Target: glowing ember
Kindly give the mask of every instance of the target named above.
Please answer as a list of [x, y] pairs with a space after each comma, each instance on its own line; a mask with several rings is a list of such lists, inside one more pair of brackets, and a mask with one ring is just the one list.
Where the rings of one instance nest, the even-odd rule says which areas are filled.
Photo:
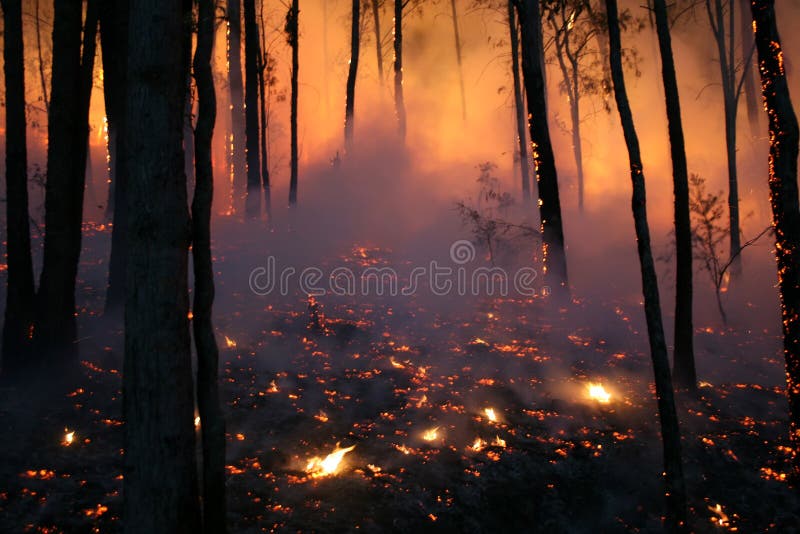
[[476, 452], [478, 452], [485, 448], [486, 444], [485, 440], [484, 440], [479, 437], [477, 437], [474, 442], [470, 447], [470, 449]]
[[225, 337], [226, 345], [229, 348], [235, 348], [237, 345], [236, 341], [232, 339], [226, 335]]
[[588, 394], [590, 398], [602, 404], [606, 404], [610, 402], [611, 394], [604, 388], [602, 384], [589, 383], [588, 388]]
[[306, 467], [306, 472], [314, 478], [332, 475], [336, 473], [345, 455], [352, 451], [355, 447], [355, 445], [345, 448], [340, 448], [338, 442], [333, 452], [328, 455], [324, 458], [316, 457], [311, 458]]
[[68, 431], [68, 429], [65, 429], [65, 434], [62, 443], [65, 446], [69, 446], [73, 443], [74, 439], [75, 435], [74, 437], [75, 432], [73, 431]]
[[390, 357], [390, 362], [393, 367], [396, 368], [401, 369], [406, 367], [402, 364], [403, 363], [398, 362], [393, 358], [395, 357]]
[[503, 448], [507, 447], [506, 446], [506, 441], [498, 436], [496, 436], [494, 441], [492, 442], [492, 446]]
[[709, 506], [708, 509], [715, 514], [710, 519], [712, 523], [719, 527], [726, 527], [730, 526], [729, 519], [727, 515], [723, 510], [721, 504], [717, 504], [713, 507]]
[[199, 428], [200, 426], [201, 420], [199, 416], [196, 416], [194, 419], [194, 424], [195, 428]]
[[484, 413], [489, 421], [493, 422], [497, 422], [498, 420], [497, 416], [494, 409], [492, 408], [484, 408]]
[[427, 430], [423, 433], [422, 438], [424, 440], [430, 442], [437, 440], [439, 437], [438, 430], [439, 432], [440, 427], [436, 427]]

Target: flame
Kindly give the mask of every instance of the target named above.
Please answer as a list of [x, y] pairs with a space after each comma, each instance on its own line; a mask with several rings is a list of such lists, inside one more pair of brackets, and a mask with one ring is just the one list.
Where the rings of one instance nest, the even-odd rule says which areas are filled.
[[730, 526], [730, 522], [728, 516], [723, 510], [721, 504], [717, 504], [713, 507], [709, 506], [708, 509], [716, 515], [710, 518], [712, 523], [719, 527], [726, 527]]
[[470, 449], [476, 452], [477, 452], [481, 451], [486, 445], [486, 441], [479, 437], [477, 437], [474, 442], [470, 447]]
[[596, 383], [590, 383], [588, 386], [588, 394], [590, 398], [602, 404], [606, 404], [610, 402], [611, 394], [606, 390], [602, 384]]
[[194, 419], [194, 424], [195, 428], [199, 428], [200, 426], [201, 420], [200, 416], [196, 416]]
[[73, 443], [74, 439], [75, 435], [74, 437], [75, 432], [73, 431], [69, 431], [69, 430], [65, 428], [65, 433], [64, 438], [62, 442], [64, 446], [69, 446]]
[[275, 381], [276, 380], [272, 380], [270, 383], [270, 387], [267, 391], [267, 393], [275, 393], [279, 392], [279, 390]]
[[497, 416], [494, 409], [490, 407], [484, 409], [484, 413], [489, 421], [493, 422], [497, 422], [498, 420]]
[[345, 448], [340, 448], [338, 442], [336, 448], [323, 459], [319, 457], [314, 457], [309, 460], [305, 471], [314, 478], [332, 475], [336, 473], [345, 455], [352, 451], [355, 447], [355, 445]]
[[226, 345], [229, 348], [235, 348], [237, 345], [236, 341], [232, 339], [226, 335], [225, 337]]
[[390, 361], [391, 365], [395, 368], [402, 369], [406, 367], [402, 364], [403, 363], [398, 362], [393, 358], [395, 357], [390, 357]]
[[507, 447], [506, 446], [506, 441], [498, 436], [496, 436], [494, 441], [492, 442], [492, 446], [503, 448]]
[[422, 439], [426, 441], [431, 442], [439, 439], [438, 430], [439, 432], [440, 427], [435, 427], [425, 431], [422, 436]]

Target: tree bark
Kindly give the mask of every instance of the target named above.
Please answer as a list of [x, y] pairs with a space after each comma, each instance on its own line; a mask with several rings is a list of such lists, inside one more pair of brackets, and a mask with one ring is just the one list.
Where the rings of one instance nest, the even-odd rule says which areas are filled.
[[187, 2], [183, 0], [130, 0], [128, 74], [127, 78], [125, 134], [130, 150], [124, 163], [128, 177], [128, 243], [125, 324], [125, 354], [123, 380], [125, 431], [123, 526], [127, 533], [192, 533], [200, 530], [200, 515], [197, 483], [189, 327], [188, 266], [190, 227], [184, 169], [183, 128], [187, 70], [185, 33], [190, 19]]
[[521, 170], [523, 200], [528, 203], [531, 199], [530, 182], [530, 168], [526, 143], [526, 116], [522, 94], [519, 58], [519, 35], [514, 8], [513, 0], [508, 1], [508, 20], [510, 36], [511, 62], [514, 90], [514, 98], [516, 121], [516, 135], [518, 142], [519, 157]]
[[126, 200], [127, 178], [125, 171], [126, 146], [124, 136], [125, 129], [124, 124], [126, 88], [128, 12], [129, 0], [118, 0], [113, 2], [102, 2], [100, 14], [100, 35], [104, 78], [103, 82], [108, 128], [108, 146], [110, 158], [109, 166], [110, 174], [109, 198], [106, 213], [113, 221], [108, 283], [105, 306], [106, 314], [115, 313], [123, 309], [125, 296], [125, 274], [127, 231], [127, 204]]
[[380, 29], [380, 23], [379, 0], [372, 0], [371, 3], [372, 13], [374, 24], [374, 29], [376, 44], [376, 52], [377, 66], [380, 85], [383, 89], [384, 79], [383, 60], [382, 37]]
[[358, 67], [360, 44], [360, 0], [352, 0], [351, 35], [351, 55], [346, 86], [345, 134], [345, 149], [347, 153], [351, 153], [353, 148], [354, 114], [355, 89]]
[[539, 30], [540, 6], [538, 0], [514, 0], [520, 22], [521, 33], [522, 66], [527, 102], [531, 145], [538, 181], [538, 188], [543, 246], [544, 270], [545, 280], [551, 284], [551, 289], [563, 295], [569, 294], [567, 268], [557, 173], [548, 125], [546, 107], [546, 91], [540, 58], [543, 44]]
[[199, 99], [198, 118], [194, 137], [195, 149], [196, 182], [192, 207], [192, 249], [195, 285], [193, 308], [193, 327], [197, 358], [197, 401], [201, 423], [202, 449], [203, 509], [204, 531], [224, 534], [226, 528], [225, 471], [225, 424], [220, 405], [218, 376], [219, 354], [212, 319], [212, 308], [215, 294], [211, 248], [210, 226], [213, 191], [212, 142], [216, 113], [216, 98], [210, 61], [213, 52], [215, 4], [214, 0], [199, 0], [197, 47], [194, 58], [194, 73]]
[[617, 4], [617, 0], [606, 0], [606, 7], [609, 31], [610, 61], [615, 98], [629, 155], [632, 190], [632, 208], [635, 226], [650, 350], [653, 367], [662, 437], [667, 508], [666, 521], [668, 531], [687, 530], [686, 495], [681, 456], [680, 429], [676, 410], [667, 349], [661, 313], [657, 276], [652, 253], [646, 207], [646, 196], [645, 179], [638, 136], [636, 132], [627, 94], [623, 73], [621, 40]]
[[455, 0], [450, 0], [451, 9], [451, 13], [453, 24], [455, 44], [460, 90], [462, 113], [462, 119], [466, 121], [467, 113], [462, 60], [462, 49], [458, 21], [458, 17]]
[[259, 132], [259, 120], [258, 71], [261, 52], [260, 53], [259, 33], [256, 15], [255, 0], [244, 0], [245, 40], [246, 112], [246, 149], [247, 173], [246, 214], [248, 218], [256, 218], [260, 216], [261, 206], [261, 178]]
[[297, 202], [298, 176], [298, 127], [297, 123], [298, 101], [299, 45], [299, 0], [292, 0], [292, 2], [287, 20], [287, 29], [292, 50], [291, 96], [291, 109], [290, 113], [291, 133], [290, 179], [289, 203], [290, 207], [296, 206]]
[[403, 0], [394, 0], [394, 37], [393, 41], [394, 51], [394, 92], [395, 110], [398, 123], [398, 129], [401, 141], [404, 145], [406, 138], [406, 113], [403, 92], [403, 85], [402, 34]]
[[[794, 451], [800, 450], [800, 261], [800, 207], [798, 203], [797, 167], [800, 138], [797, 120], [791, 100], [784, 65], [784, 58], [777, 26], [774, 8], [774, 0], [754, 0], [751, 5], [761, 76], [762, 92], [769, 121], [770, 152], [769, 159], [769, 178], [770, 198], [776, 242], [776, 253], [783, 333], [783, 342], [786, 370], [790, 423], [790, 443]], [[794, 484], [800, 484], [800, 454], [795, 453], [792, 457], [791, 479]]]
[[693, 300], [692, 275], [692, 245], [689, 198], [688, 173], [679, 95], [666, 4], [665, 0], [654, 0], [654, 8], [659, 45], [662, 62], [662, 76], [665, 92], [666, 110], [673, 168], [675, 239], [676, 241], [676, 291], [674, 353], [674, 378], [677, 384], [692, 391], [696, 389], [696, 375], [693, 346], [692, 305]]
[[241, 56], [241, 10], [242, 0], [227, 0], [228, 18], [228, 47], [229, 79], [231, 106], [231, 134], [230, 151], [233, 193], [233, 208], [234, 212], [241, 209], [241, 203], [245, 196], [247, 185], [247, 172], [245, 166], [245, 122], [243, 101], [244, 97]]
[[12, 375], [24, 369], [30, 358], [30, 332], [33, 322], [34, 283], [31, 250], [27, 181], [27, 161], [25, 84], [23, 30], [20, 0], [1, 0], [4, 20], [3, 49], [6, 101], [5, 110], [6, 132], [6, 175], [7, 281], [6, 304], [2, 343], [2, 372]]
[[78, 0], [56, 0], [54, 7], [53, 58], [51, 103], [48, 124], [47, 177], [45, 195], [45, 228], [44, 257], [37, 302], [35, 335], [38, 353], [51, 355], [69, 362], [77, 356], [77, 327], [75, 313], [75, 286], [81, 247], [83, 200], [85, 184], [86, 150], [88, 139], [88, 116], [94, 61], [98, 8], [96, 0], [88, 1], [86, 25], [82, 52], [81, 42], [82, 22], [82, 2]]

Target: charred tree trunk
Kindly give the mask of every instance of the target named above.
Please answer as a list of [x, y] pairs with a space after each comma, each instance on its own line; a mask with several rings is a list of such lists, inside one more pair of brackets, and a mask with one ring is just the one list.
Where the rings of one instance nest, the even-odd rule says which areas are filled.
[[202, 453], [203, 509], [204, 531], [222, 533], [226, 532], [225, 467], [225, 424], [220, 405], [218, 376], [219, 354], [212, 321], [212, 308], [215, 294], [211, 249], [210, 226], [213, 190], [212, 142], [216, 113], [216, 98], [210, 61], [213, 52], [215, 4], [214, 0], [199, 0], [197, 47], [194, 58], [194, 73], [199, 99], [198, 118], [194, 137], [195, 147], [196, 182], [192, 207], [192, 249], [195, 286], [193, 308], [193, 328], [197, 357], [197, 401], [201, 424]]
[[297, 202], [298, 176], [298, 127], [297, 123], [298, 101], [299, 45], [299, 0], [293, 0], [288, 14], [286, 27], [289, 38], [289, 43], [292, 48], [291, 96], [291, 109], [290, 113], [291, 133], [290, 180], [289, 203], [290, 207], [296, 206]]
[[458, 17], [455, 0], [450, 0], [451, 9], [451, 13], [453, 24], [455, 44], [460, 90], [462, 113], [462, 119], [466, 121], [467, 112], [465, 94], [462, 59], [462, 49], [458, 21]]
[[519, 58], [519, 33], [514, 9], [513, 0], [508, 1], [508, 20], [510, 36], [511, 62], [514, 90], [514, 98], [516, 121], [516, 129], [521, 171], [523, 200], [528, 203], [531, 199], [530, 182], [530, 168], [526, 143], [526, 116], [521, 86]]
[[241, 210], [241, 202], [245, 197], [247, 185], [247, 174], [245, 166], [245, 124], [243, 99], [244, 93], [242, 74], [241, 51], [241, 10], [242, 0], [227, 0], [228, 32], [228, 48], [229, 78], [231, 109], [231, 134], [230, 151], [233, 195], [233, 211]]
[[104, 71], [103, 87], [108, 125], [108, 146], [110, 158], [109, 167], [110, 175], [109, 198], [107, 208], [107, 217], [111, 217], [113, 221], [108, 283], [105, 306], [105, 313], [114, 313], [123, 309], [125, 294], [125, 274], [127, 231], [127, 203], [126, 199], [127, 183], [124, 161], [126, 156], [125, 129], [124, 125], [127, 63], [128, 0], [120, 0], [113, 2], [103, 2], [100, 14], [100, 32], [102, 59]]
[[4, 20], [3, 49], [6, 103], [5, 107], [6, 135], [6, 172], [7, 284], [5, 317], [2, 344], [2, 372], [14, 374], [25, 368], [30, 356], [30, 331], [33, 321], [34, 284], [29, 219], [27, 180], [27, 162], [25, 82], [22, 15], [20, 0], [1, 0]]
[[374, 29], [376, 44], [376, 52], [377, 66], [380, 86], [383, 88], [384, 81], [382, 37], [380, 29], [380, 19], [379, 0], [371, 0], [371, 6], [374, 25]]
[[527, 102], [531, 143], [538, 180], [538, 187], [542, 232], [545, 279], [551, 283], [551, 288], [564, 295], [568, 294], [567, 268], [557, 173], [548, 125], [546, 107], [546, 91], [540, 58], [543, 44], [539, 33], [540, 4], [538, 0], [514, 0], [519, 17], [521, 29], [522, 66]]
[[663, 445], [664, 469], [667, 500], [667, 528], [671, 531], [686, 529], [686, 493], [682, 467], [680, 434], [661, 312], [657, 276], [651, 249], [649, 228], [647, 216], [645, 180], [639, 142], [630, 107], [623, 74], [621, 40], [617, 4], [617, 0], [606, 0], [606, 7], [609, 31], [610, 61], [615, 98], [629, 155], [632, 190], [632, 208], [636, 233], [649, 342], [654, 373]]
[[351, 55], [346, 86], [345, 134], [345, 149], [347, 153], [351, 153], [353, 148], [354, 113], [355, 90], [358, 67], [360, 44], [360, 0], [352, 0], [351, 35]]
[[740, 25], [741, 43], [743, 62], [743, 72], [742, 72], [746, 106], [750, 130], [752, 138], [757, 138], [760, 134], [760, 97], [758, 89], [755, 82], [757, 75], [757, 71], [754, 66], [754, 60], [750, 57], [750, 53], [754, 46], [754, 40], [751, 22], [752, 18], [750, 14], [750, 0], [739, 0], [740, 10]]
[[[791, 100], [784, 65], [784, 59], [774, 11], [774, 0], [754, 0], [751, 5], [762, 83], [762, 91], [769, 120], [770, 153], [769, 160], [769, 176], [770, 198], [776, 242], [776, 254], [780, 295], [790, 419], [790, 442], [794, 451], [800, 450], [800, 260], [800, 208], [798, 201], [797, 163], [800, 138], [797, 120]], [[795, 453], [792, 457], [791, 477], [794, 484], [800, 484], [800, 454]]]
[[659, 45], [662, 62], [662, 77], [664, 86], [673, 172], [675, 237], [676, 243], [676, 295], [674, 351], [674, 378], [678, 385], [693, 391], [696, 387], [696, 375], [693, 346], [692, 305], [692, 245], [689, 198], [688, 174], [679, 95], [666, 4], [665, 0], [654, 0], [654, 8]]
[[188, 257], [190, 230], [182, 138], [186, 81], [185, 36], [189, 14], [184, 0], [130, 0], [130, 19], [125, 136], [130, 145], [125, 163], [128, 176], [128, 244], [125, 325], [125, 355], [123, 381], [125, 423], [124, 531], [130, 533], [189, 533], [201, 530], [196, 468], [189, 324]]
[[258, 73], [260, 53], [259, 33], [256, 15], [255, 0], [244, 0], [245, 40], [246, 108], [246, 149], [247, 173], [246, 214], [248, 218], [256, 218], [260, 216], [261, 206], [261, 178], [259, 132], [259, 116]]
[[81, 0], [55, 0], [53, 46], [53, 70], [50, 114], [48, 120], [47, 180], [45, 196], [45, 234], [43, 266], [36, 306], [36, 341], [39, 352], [70, 360], [77, 355], [77, 329], [75, 313], [75, 286], [81, 248], [82, 218], [88, 134], [88, 114], [93, 72], [98, 8], [96, 0], [89, 1], [87, 8], [86, 29], [81, 50], [82, 4]]
[[405, 143], [406, 135], [406, 113], [403, 93], [402, 32], [402, 26], [403, 8], [404, 0], [394, 0], [394, 36], [393, 40], [394, 52], [394, 92], [395, 110], [398, 123], [398, 129], [402, 144]]

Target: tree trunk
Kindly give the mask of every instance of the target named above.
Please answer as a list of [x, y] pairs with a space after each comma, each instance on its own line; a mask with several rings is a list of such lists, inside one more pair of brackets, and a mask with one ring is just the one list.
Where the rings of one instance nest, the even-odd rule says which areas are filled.
[[516, 118], [516, 130], [521, 171], [523, 200], [527, 203], [531, 200], [530, 181], [530, 168], [526, 143], [526, 134], [525, 129], [526, 121], [520, 76], [519, 53], [519, 35], [514, 8], [513, 0], [508, 1], [508, 22], [509, 26], [514, 92], [514, 98]]
[[582, 146], [580, 126], [580, 98], [579, 75], [577, 62], [573, 61], [571, 65], [571, 82], [573, 86], [572, 92], [573, 96], [570, 100], [570, 105], [572, 129], [572, 135], [573, 153], [575, 161], [577, 173], [578, 191], [578, 208], [581, 213], [584, 209], [584, 173], [582, 153]]
[[402, 34], [402, 27], [403, 5], [404, 0], [394, 0], [394, 37], [393, 41], [394, 51], [394, 92], [395, 110], [398, 123], [398, 130], [402, 144], [406, 142], [406, 113], [403, 92]]
[[750, 0], [739, 0], [740, 8], [740, 25], [741, 43], [743, 63], [743, 70], [742, 74], [744, 81], [743, 85], [749, 126], [750, 127], [751, 137], [756, 138], [761, 135], [760, 118], [760, 95], [754, 79], [756, 78], [758, 74], [754, 64], [754, 60], [750, 57], [750, 52], [754, 46], [753, 32], [751, 23], [752, 21], [750, 14]]
[[46, 112], [49, 116], [49, 100], [45, 75], [41, 36], [41, 21], [39, 11], [39, 0], [36, 0], [35, 5], [35, 20], [38, 60], [39, 75], [42, 94]]
[[98, 8], [96, 0], [88, 2], [85, 38], [81, 52], [82, 4], [81, 0], [56, 0], [54, 8], [53, 57], [51, 104], [48, 125], [47, 180], [45, 196], [45, 230], [44, 257], [36, 310], [36, 343], [40, 354], [48, 353], [68, 361], [77, 356], [77, 329], [75, 313], [75, 286], [81, 247], [82, 218], [88, 132], [88, 114], [93, 72]]
[[201, 423], [202, 448], [203, 512], [204, 528], [206, 532], [224, 533], [226, 529], [225, 470], [225, 425], [219, 399], [218, 371], [219, 355], [212, 320], [212, 307], [215, 293], [211, 249], [210, 226], [213, 191], [212, 142], [216, 113], [216, 98], [210, 61], [213, 52], [215, 4], [214, 0], [199, 0], [197, 47], [194, 58], [194, 72], [199, 100], [198, 117], [194, 140], [195, 146], [196, 183], [192, 207], [192, 249], [195, 284], [193, 310], [193, 327], [197, 358], [197, 401]]
[[124, 161], [126, 157], [125, 128], [123, 123], [125, 114], [127, 56], [128, 6], [129, 0], [118, 0], [114, 2], [102, 2], [100, 16], [100, 31], [102, 58], [104, 73], [103, 83], [108, 127], [108, 146], [110, 159], [109, 166], [111, 183], [109, 187], [109, 198], [107, 206], [107, 216], [113, 219], [108, 285], [105, 306], [105, 313], [115, 313], [123, 309], [125, 296], [125, 274], [127, 231], [127, 203], [126, 199], [127, 183]]
[[[769, 177], [770, 197], [776, 241], [776, 252], [783, 332], [790, 421], [790, 443], [794, 451], [800, 450], [800, 261], [800, 207], [798, 203], [797, 164], [800, 138], [797, 119], [791, 102], [784, 64], [784, 59], [774, 11], [774, 0], [754, 0], [751, 6], [755, 29], [755, 38], [760, 66], [763, 96], [769, 120], [770, 155], [769, 160]], [[795, 484], [800, 484], [800, 453], [792, 456], [791, 480]]]
[[188, 262], [190, 227], [184, 169], [183, 126], [186, 79], [186, 33], [189, 20], [188, 5], [182, 0], [130, 0], [128, 76], [125, 136], [129, 141], [129, 154], [124, 163], [128, 177], [128, 243], [125, 324], [125, 355], [123, 379], [125, 431], [123, 526], [127, 533], [192, 533], [201, 530], [197, 483], [189, 327]]
[[345, 147], [346, 153], [351, 153], [353, 148], [354, 113], [355, 90], [358, 67], [360, 43], [360, 0], [352, 0], [351, 35], [351, 54], [346, 85], [345, 135]]
[[527, 100], [531, 143], [537, 175], [543, 246], [544, 270], [545, 280], [549, 282], [552, 289], [563, 295], [568, 294], [567, 268], [557, 173], [548, 125], [546, 107], [546, 89], [542, 70], [541, 55], [542, 43], [539, 30], [540, 6], [538, 0], [514, 0], [520, 20], [521, 32], [522, 67]]
[[34, 284], [31, 248], [27, 182], [27, 162], [25, 82], [22, 15], [20, 0], [1, 0], [4, 20], [3, 50], [6, 97], [5, 107], [6, 135], [6, 172], [7, 284], [5, 317], [2, 344], [2, 372], [14, 374], [22, 370], [30, 360], [30, 331], [33, 321]]
[[696, 374], [693, 347], [692, 304], [692, 246], [689, 198], [688, 173], [680, 104], [667, 11], [665, 0], [654, 0], [654, 8], [659, 45], [662, 62], [662, 75], [665, 92], [666, 110], [673, 168], [674, 206], [674, 214], [676, 249], [676, 291], [674, 357], [674, 377], [677, 384], [692, 391], [696, 390]]
[[462, 112], [462, 119], [466, 121], [467, 112], [465, 94], [462, 59], [462, 51], [460, 35], [458, 23], [458, 17], [455, 0], [450, 0], [451, 10], [451, 14], [453, 22], [455, 45], [459, 80]]
[[382, 38], [380, 27], [379, 0], [372, 0], [371, 5], [374, 24], [374, 29], [376, 45], [377, 66], [380, 86], [383, 88], [384, 80], [383, 59]]
[[629, 156], [632, 185], [632, 208], [636, 233], [649, 342], [654, 373], [662, 437], [667, 508], [666, 521], [668, 531], [686, 530], [686, 492], [682, 466], [680, 432], [670, 371], [668, 355], [662, 320], [657, 276], [651, 249], [649, 227], [647, 217], [645, 180], [639, 142], [635, 128], [626, 89], [623, 71], [617, 0], [605, 0], [608, 21], [611, 71], [615, 96]]
[[291, 109], [290, 113], [291, 133], [290, 179], [289, 203], [290, 207], [296, 206], [297, 202], [298, 174], [298, 127], [297, 123], [298, 101], [299, 47], [299, 0], [292, 0], [292, 2], [287, 20], [287, 27], [292, 53], [291, 94]]
[[[271, 90], [270, 83], [267, 79], [269, 74], [268, 57], [266, 47], [265, 31], [261, 31], [261, 46], [259, 58], [259, 77], [260, 131], [261, 167], [261, 176], [264, 199], [265, 211], [268, 223], [271, 224], [272, 215], [271, 206], [271, 197], [268, 158], [268, 116], [267, 105]], [[265, 27], [263, 8], [263, 0], [260, 1], [260, 21], [262, 29]]]
[[246, 213], [248, 218], [256, 218], [260, 216], [261, 206], [261, 178], [259, 132], [259, 117], [258, 74], [260, 51], [259, 33], [256, 15], [255, 0], [244, 0], [245, 40], [246, 107], [246, 142], [247, 176]]
[[243, 103], [244, 93], [242, 75], [241, 52], [241, 10], [242, 0], [227, 0], [228, 14], [228, 47], [229, 79], [231, 106], [231, 134], [230, 151], [233, 194], [233, 201], [232, 206], [234, 211], [241, 210], [241, 202], [245, 197], [247, 185], [247, 174], [245, 166], [245, 140], [244, 107]]

